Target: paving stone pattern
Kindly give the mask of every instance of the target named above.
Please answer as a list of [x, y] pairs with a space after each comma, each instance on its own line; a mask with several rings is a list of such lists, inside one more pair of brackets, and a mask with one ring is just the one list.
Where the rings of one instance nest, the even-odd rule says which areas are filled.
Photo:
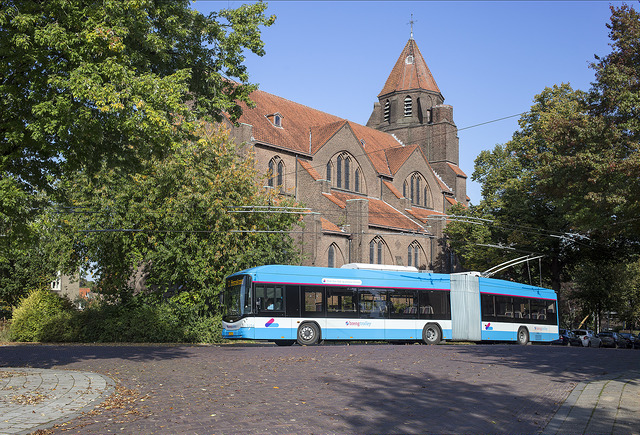
[[[145, 434], [323, 434], [327, 433], [490, 434], [541, 434], [578, 385], [584, 387], [583, 394], [591, 394], [589, 381], [617, 375], [639, 367], [640, 353], [636, 350], [504, 345], [328, 345], [311, 347], [237, 344], [224, 346], [0, 346], [0, 367], [35, 367], [96, 372], [115, 380], [117, 387], [135, 391], [135, 412], [129, 407], [107, 410], [97, 415], [84, 415], [50, 433], [57, 434], [136, 433]], [[637, 412], [620, 408], [619, 426], [640, 427]], [[593, 408], [576, 400], [570, 410], [573, 414], [593, 412]], [[619, 388], [616, 381], [603, 388]]]
[[29, 433], [38, 428], [45, 428], [76, 417], [110, 395], [113, 389], [113, 382], [104, 376], [94, 373], [59, 370], [44, 370], [29, 368], [12, 368], [8, 370], [0, 370], [0, 434], [16, 434]]

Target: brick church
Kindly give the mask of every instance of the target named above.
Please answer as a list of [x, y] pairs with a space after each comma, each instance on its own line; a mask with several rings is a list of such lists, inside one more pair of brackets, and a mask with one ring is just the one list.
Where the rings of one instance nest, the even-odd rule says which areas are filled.
[[292, 197], [312, 212], [305, 215], [303, 232], [292, 234], [300, 244], [303, 265], [338, 267], [346, 263], [366, 263], [409, 266], [450, 273], [452, 261], [443, 239], [442, 231], [448, 209], [456, 203], [468, 204], [465, 173], [459, 168], [459, 145], [452, 107], [444, 104], [444, 98], [415, 41], [412, 37], [405, 46], [378, 96], [366, 127], [259, 90], [250, 95], [256, 107], [244, 108], [237, 125], [230, 126], [232, 138], [254, 153], [258, 169], [266, 178], [266, 184], [280, 194]]

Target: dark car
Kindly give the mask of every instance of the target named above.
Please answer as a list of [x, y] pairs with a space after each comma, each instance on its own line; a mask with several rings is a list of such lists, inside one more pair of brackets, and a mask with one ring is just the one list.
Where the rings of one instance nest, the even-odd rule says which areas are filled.
[[618, 345], [619, 347], [630, 348], [634, 348], [634, 346], [636, 339], [631, 333], [627, 333], [622, 332], [618, 333], [619, 338], [619, 342]]
[[601, 340], [601, 346], [604, 347], [610, 347], [614, 348], [618, 347], [619, 340], [617, 334], [617, 333], [609, 331], [599, 332], [598, 336]]
[[573, 346], [582, 346], [582, 342], [572, 331], [564, 329], [559, 329], [559, 338], [556, 340], [554, 340], [550, 343], [554, 345]]

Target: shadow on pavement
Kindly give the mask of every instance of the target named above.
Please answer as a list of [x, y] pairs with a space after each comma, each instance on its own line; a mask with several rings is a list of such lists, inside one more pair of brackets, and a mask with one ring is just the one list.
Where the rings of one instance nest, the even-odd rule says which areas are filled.
[[25, 367], [52, 368], [79, 362], [114, 359], [136, 361], [140, 362], [169, 359], [181, 358], [187, 355], [188, 346], [158, 345], [68, 345], [37, 344], [0, 345], [0, 367]]

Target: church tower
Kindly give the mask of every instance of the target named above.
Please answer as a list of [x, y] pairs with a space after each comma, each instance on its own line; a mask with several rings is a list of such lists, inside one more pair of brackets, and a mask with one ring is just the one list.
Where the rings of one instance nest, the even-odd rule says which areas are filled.
[[431, 166], [453, 191], [457, 201], [466, 204], [466, 176], [459, 168], [459, 146], [456, 126], [453, 120], [453, 107], [444, 103], [444, 98], [419, 49], [412, 35], [403, 49], [374, 105], [374, 109], [368, 121], [367, 126], [392, 134], [405, 145], [417, 144], [421, 147]]

